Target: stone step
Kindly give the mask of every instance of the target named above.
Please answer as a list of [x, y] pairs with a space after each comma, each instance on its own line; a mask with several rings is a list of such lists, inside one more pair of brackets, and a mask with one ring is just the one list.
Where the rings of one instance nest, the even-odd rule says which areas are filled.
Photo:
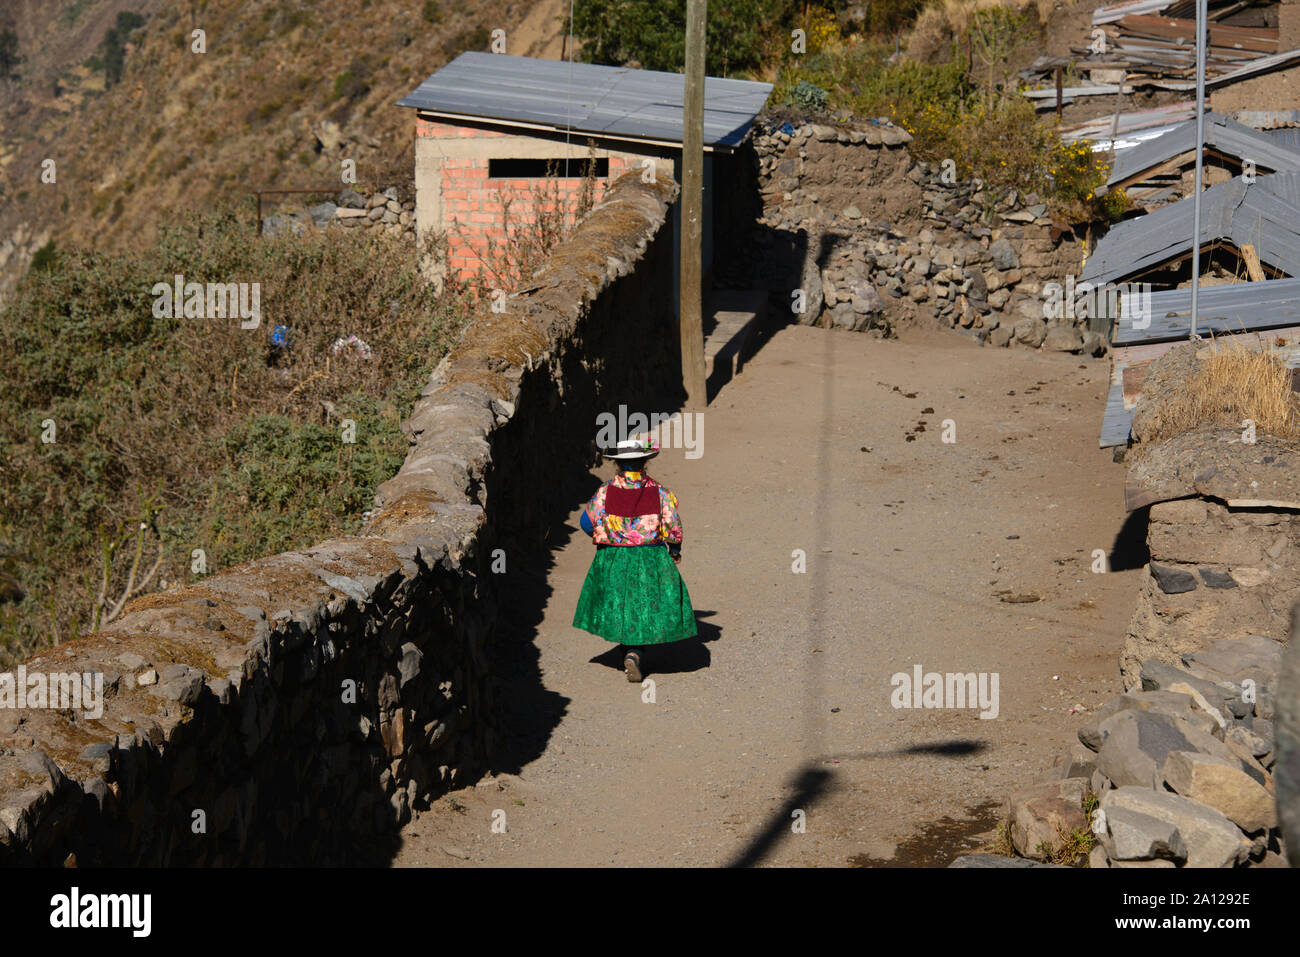
[[709, 294], [705, 304], [704, 317], [706, 379], [711, 394], [737, 375], [750, 355], [748, 347], [766, 310], [768, 295], [766, 290], [718, 290]]

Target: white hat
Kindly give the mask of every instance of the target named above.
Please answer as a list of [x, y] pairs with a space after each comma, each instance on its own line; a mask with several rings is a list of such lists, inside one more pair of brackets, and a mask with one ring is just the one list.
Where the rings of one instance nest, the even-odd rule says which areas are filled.
[[613, 449], [602, 450], [602, 454], [605, 458], [618, 460], [647, 459], [655, 457], [660, 453], [657, 443], [653, 443], [649, 440], [627, 439], [619, 442]]

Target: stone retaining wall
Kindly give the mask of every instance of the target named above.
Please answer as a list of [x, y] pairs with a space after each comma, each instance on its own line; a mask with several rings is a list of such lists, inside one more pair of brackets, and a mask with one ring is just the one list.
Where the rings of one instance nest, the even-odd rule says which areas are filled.
[[[806, 308], [798, 315], [799, 322], [887, 334], [897, 322], [933, 316], [943, 325], [959, 328], [990, 344], [1100, 354], [1106, 347], [1101, 335], [1087, 330], [1085, 318], [1048, 321], [1046, 286], [1081, 270], [1083, 245], [1053, 225], [1039, 196], [1013, 190], [996, 190], [977, 180], [957, 180], [952, 169], [914, 160], [907, 150], [911, 135], [885, 119], [834, 124], [785, 121], [764, 116], [757, 122], [753, 145], [758, 158], [758, 183], [765, 206], [753, 261], [753, 281], [788, 296], [796, 286], [806, 293]], [[783, 238], [801, 236], [802, 271], [794, 277], [779, 266], [793, 257]]]
[[1291, 606], [1300, 598], [1300, 512], [1293, 509], [1234, 508], [1212, 498], [1197, 496], [1150, 505], [1147, 543], [1150, 551], [1148, 574], [1141, 587], [1121, 659], [1121, 670], [1129, 687], [1137, 685], [1142, 662], [1150, 658], [1177, 664], [1183, 655], [1203, 650], [1214, 638], [1236, 638], [1257, 632], [1283, 642], [1288, 632]]
[[366, 195], [347, 187], [331, 199], [304, 210], [286, 211], [263, 217], [261, 229], [263, 235], [274, 236], [287, 231], [301, 232], [310, 227], [321, 228], [336, 226], [362, 232], [375, 231], [415, 239], [416, 229], [414, 195], [409, 187], [388, 186]]
[[663, 177], [653, 186], [629, 175], [611, 186], [604, 199], [501, 313], [485, 311], [438, 367], [405, 427], [413, 446], [399, 474], [381, 488], [364, 534], [248, 563], [189, 587], [145, 597], [105, 631], [54, 648], [24, 663], [28, 674], [101, 675], [105, 693], [102, 715], [43, 707], [0, 708], [0, 864], [213, 865], [384, 863], [392, 857], [400, 825], [444, 790], [479, 775], [500, 742], [490, 669], [501, 597], [491, 568], [497, 553], [521, 563], [567, 503], [561, 489], [593, 461], [596, 412], [681, 380], [671, 323], [671, 236], [660, 232], [677, 186]]
[[1149, 442], [1162, 400], [1192, 373], [1185, 364], [1196, 359], [1185, 347], [1161, 355], [1149, 372], [1134, 414], [1135, 436], [1144, 437], [1132, 450], [1133, 463], [1126, 478], [1125, 497], [1129, 510], [1138, 515], [1147, 508], [1148, 573], [1143, 583], [1121, 657], [1121, 670], [1130, 689], [1137, 683], [1142, 662], [1149, 658], [1175, 664], [1185, 655], [1203, 650], [1214, 639], [1260, 634], [1282, 643], [1288, 636], [1291, 609], [1300, 596], [1300, 445], [1263, 433], [1249, 435], [1238, 429], [1205, 424], [1157, 442]]

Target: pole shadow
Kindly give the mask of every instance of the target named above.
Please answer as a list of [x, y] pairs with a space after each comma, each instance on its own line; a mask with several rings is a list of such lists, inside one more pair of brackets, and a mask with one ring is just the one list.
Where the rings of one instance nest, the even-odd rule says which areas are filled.
[[957, 739], [951, 741], [927, 742], [889, 751], [867, 751], [836, 754], [806, 764], [791, 782], [793, 793], [771, 817], [761, 831], [725, 866], [731, 868], [757, 867], [772, 854], [784, 836], [791, 833], [796, 811], [806, 812], [832, 792], [835, 782], [834, 772], [819, 765], [827, 761], [852, 761], [894, 757], [931, 755], [949, 758], [964, 758], [988, 751], [989, 745], [981, 740]]

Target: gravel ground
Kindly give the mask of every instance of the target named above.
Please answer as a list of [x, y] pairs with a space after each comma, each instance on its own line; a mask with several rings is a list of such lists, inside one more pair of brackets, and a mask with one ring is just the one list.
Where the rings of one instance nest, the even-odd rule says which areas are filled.
[[[984, 348], [955, 333], [911, 331], [895, 342], [803, 327], [781, 329], [706, 411], [702, 457], [669, 448], [654, 462], [650, 473], [678, 493], [686, 536], [682, 566], [706, 640], [682, 644], [652, 677], [654, 693], [626, 682], [613, 647], [569, 624], [593, 548], [576, 528], [580, 505], [554, 534], [553, 566], [537, 578], [546, 610], [515, 622], [513, 640], [536, 648], [529, 690], [523, 676], [506, 702], [520, 760], [442, 800], [407, 826], [398, 866], [787, 865], [940, 863], [989, 837], [993, 802], [1040, 774], [1085, 718], [1075, 706], [1093, 709], [1121, 690], [1117, 659], [1138, 588], [1137, 569], [1092, 573], [1094, 549], [1113, 552], [1123, 523], [1122, 467], [1097, 446], [1108, 363], [1074, 356]], [[891, 675], [928, 671], [997, 674], [998, 716], [981, 720], [977, 709], [894, 709]], [[806, 572], [792, 572], [796, 548], [806, 553]], [[953, 420], [956, 442], [943, 443], [944, 420]]]

